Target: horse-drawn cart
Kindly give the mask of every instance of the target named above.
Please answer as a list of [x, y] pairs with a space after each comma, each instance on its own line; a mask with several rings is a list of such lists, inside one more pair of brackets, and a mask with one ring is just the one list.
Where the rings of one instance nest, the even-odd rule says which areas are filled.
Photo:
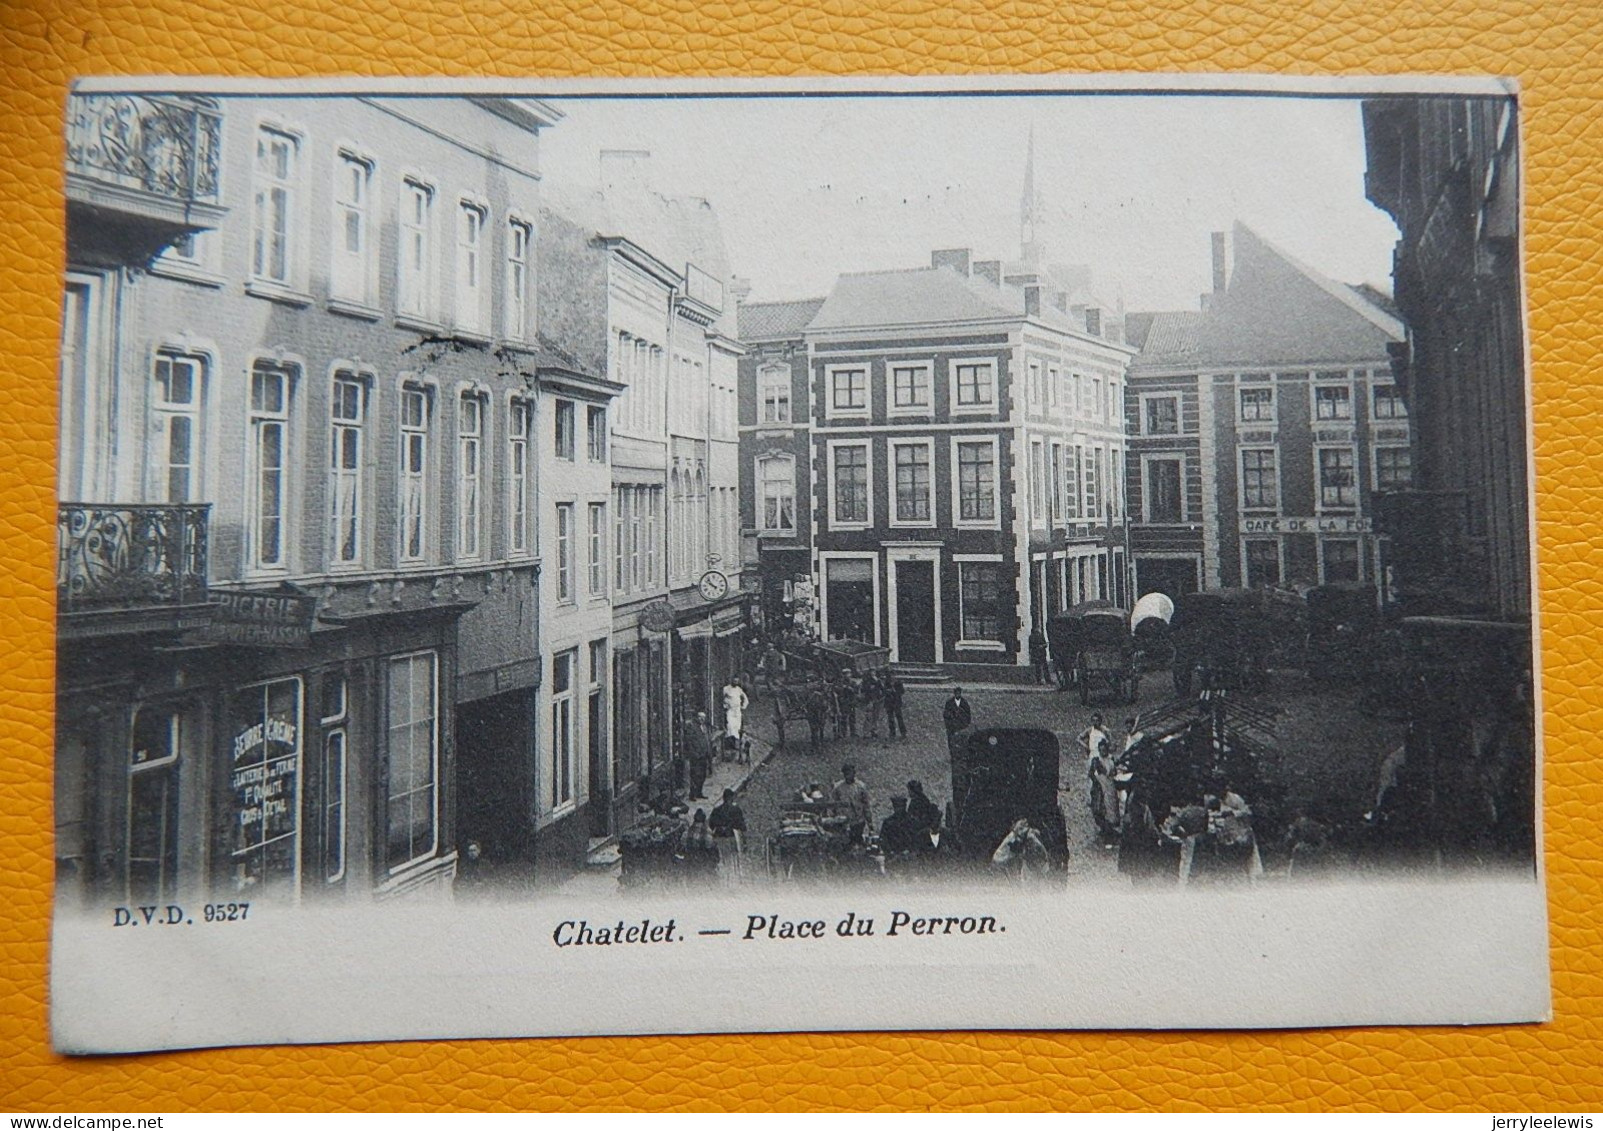
[[784, 651], [784, 674], [772, 683], [774, 702], [774, 723], [779, 747], [784, 747], [786, 724], [802, 722], [808, 725], [812, 749], [816, 754], [823, 738], [836, 730], [842, 708], [841, 697], [867, 672], [885, 668], [888, 663], [889, 649], [854, 641], [831, 641], [787, 647]]
[[765, 860], [769, 877], [777, 882], [800, 878], [820, 878], [835, 874], [860, 846], [853, 844], [850, 835], [851, 820], [848, 806], [827, 800], [821, 791], [805, 790], [781, 807], [779, 827], [767, 840], [765, 846]]
[[1135, 640], [1131, 633], [1129, 614], [1105, 601], [1089, 601], [1076, 606], [1049, 621], [1047, 626], [1049, 641], [1072, 685], [1078, 688], [1082, 704], [1088, 704], [1094, 691], [1103, 690], [1126, 702], [1134, 702], [1138, 694], [1140, 673], [1137, 666]]

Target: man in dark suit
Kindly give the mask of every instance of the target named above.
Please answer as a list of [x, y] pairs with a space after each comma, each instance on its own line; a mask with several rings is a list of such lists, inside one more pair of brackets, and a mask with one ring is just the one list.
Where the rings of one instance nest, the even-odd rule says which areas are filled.
[[684, 745], [688, 772], [688, 795], [691, 800], [704, 800], [703, 790], [712, 765], [712, 747], [706, 712], [700, 710], [687, 732]]
[[957, 687], [943, 708], [943, 718], [948, 740], [949, 751], [955, 748], [960, 734], [972, 726], [972, 712], [968, 701], [964, 697], [962, 687]]

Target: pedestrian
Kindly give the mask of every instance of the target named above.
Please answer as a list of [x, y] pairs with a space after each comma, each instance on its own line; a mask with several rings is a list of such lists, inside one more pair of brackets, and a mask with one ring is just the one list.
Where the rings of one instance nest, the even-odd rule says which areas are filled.
[[1100, 748], [1101, 743], [1109, 738], [1104, 722], [1103, 717], [1100, 712], [1093, 712], [1091, 719], [1090, 726], [1078, 736], [1078, 741], [1088, 759], [1095, 755]]
[[741, 882], [743, 842], [747, 827], [743, 811], [735, 801], [735, 792], [727, 787], [723, 792], [721, 802], [713, 810], [709, 820], [709, 825], [718, 854], [721, 878], [725, 886], [732, 886]]
[[905, 686], [895, 672], [887, 672], [884, 678], [882, 692], [887, 724], [887, 732], [890, 737], [907, 737], [907, 728], [903, 711], [903, 702], [905, 694]]
[[1026, 817], [1019, 817], [991, 856], [992, 867], [1015, 878], [1021, 883], [1028, 883], [1032, 878], [1045, 876], [1051, 869], [1051, 857], [1042, 839]]
[[908, 794], [908, 811], [915, 828], [927, 837], [940, 829], [943, 819], [941, 810], [926, 796], [922, 782], [914, 778], [906, 783]]
[[866, 725], [867, 737], [877, 738], [884, 704], [883, 691], [879, 674], [871, 669], [863, 678], [861, 688], [861, 697], [866, 709]]
[[947, 735], [949, 751], [955, 750], [958, 742], [958, 736], [969, 729], [972, 724], [972, 713], [969, 703], [964, 697], [962, 687], [956, 687], [951, 698], [945, 704], [943, 710], [943, 720]]
[[854, 671], [849, 668], [842, 671], [838, 690], [839, 736], [857, 737], [857, 705], [860, 694], [860, 683]]
[[1089, 805], [1104, 846], [1111, 848], [1118, 844], [1120, 821], [1117, 787], [1114, 780], [1115, 772], [1110, 740], [1104, 735], [1097, 738], [1087, 761], [1087, 776]]
[[848, 820], [848, 839], [852, 844], [860, 843], [871, 816], [870, 795], [865, 783], [857, 779], [855, 763], [847, 762], [841, 766], [842, 779], [834, 783], [831, 793], [831, 800]]
[[743, 734], [743, 712], [749, 704], [749, 699], [738, 676], [733, 676], [723, 689], [722, 696], [725, 715], [725, 742], [726, 750], [738, 750]]
[[880, 829], [880, 847], [887, 860], [904, 858], [918, 850], [919, 831], [908, 811], [908, 798], [898, 795], [891, 798], [892, 812], [882, 823]]
[[707, 813], [703, 808], [696, 808], [692, 822], [681, 841], [680, 855], [684, 861], [687, 877], [692, 883], [713, 878], [719, 867], [719, 854], [709, 827]]
[[688, 775], [688, 799], [693, 800], [705, 800], [703, 790], [712, 765], [711, 737], [705, 711], [698, 711], [685, 737], [685, 753]]
[[1028, 642], [1029, 654], [1036, 682], [1041, 685], [1049, 682], [1048, 655], [1047, 638], [1038, 626], [1032, 630]]

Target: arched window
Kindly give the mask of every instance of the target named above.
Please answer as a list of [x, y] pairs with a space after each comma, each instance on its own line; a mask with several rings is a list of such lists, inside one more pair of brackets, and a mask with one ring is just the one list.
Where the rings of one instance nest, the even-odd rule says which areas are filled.
[[686, 545], [686, 510], [683, 478], [677, 465], [670, 473], [670, 511], [668, 520], [669, 538], [669, 573], [676, 577], [685, 573]]

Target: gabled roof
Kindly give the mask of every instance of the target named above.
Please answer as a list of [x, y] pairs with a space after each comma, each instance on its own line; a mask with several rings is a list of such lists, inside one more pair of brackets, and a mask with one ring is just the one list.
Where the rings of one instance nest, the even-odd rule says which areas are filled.
[[742, 341], [786, 337], [798, 337], [813, 319], [825, 302], [824, 297], [800, 300], [742, 304], [738, 310], [738, 338]]
[[1234, 261], [1226, 291], [1211, 296], [1205, 311], [1153, 314], [1134, 366], [1194, 366], [1199, 369], [1372, 362], [1386, 357], [1388, 342], [1403, 340], [1404, 324], [1361, 290], [1335, 281], [1280, 249], [1239, 222], [1233, 227]]

